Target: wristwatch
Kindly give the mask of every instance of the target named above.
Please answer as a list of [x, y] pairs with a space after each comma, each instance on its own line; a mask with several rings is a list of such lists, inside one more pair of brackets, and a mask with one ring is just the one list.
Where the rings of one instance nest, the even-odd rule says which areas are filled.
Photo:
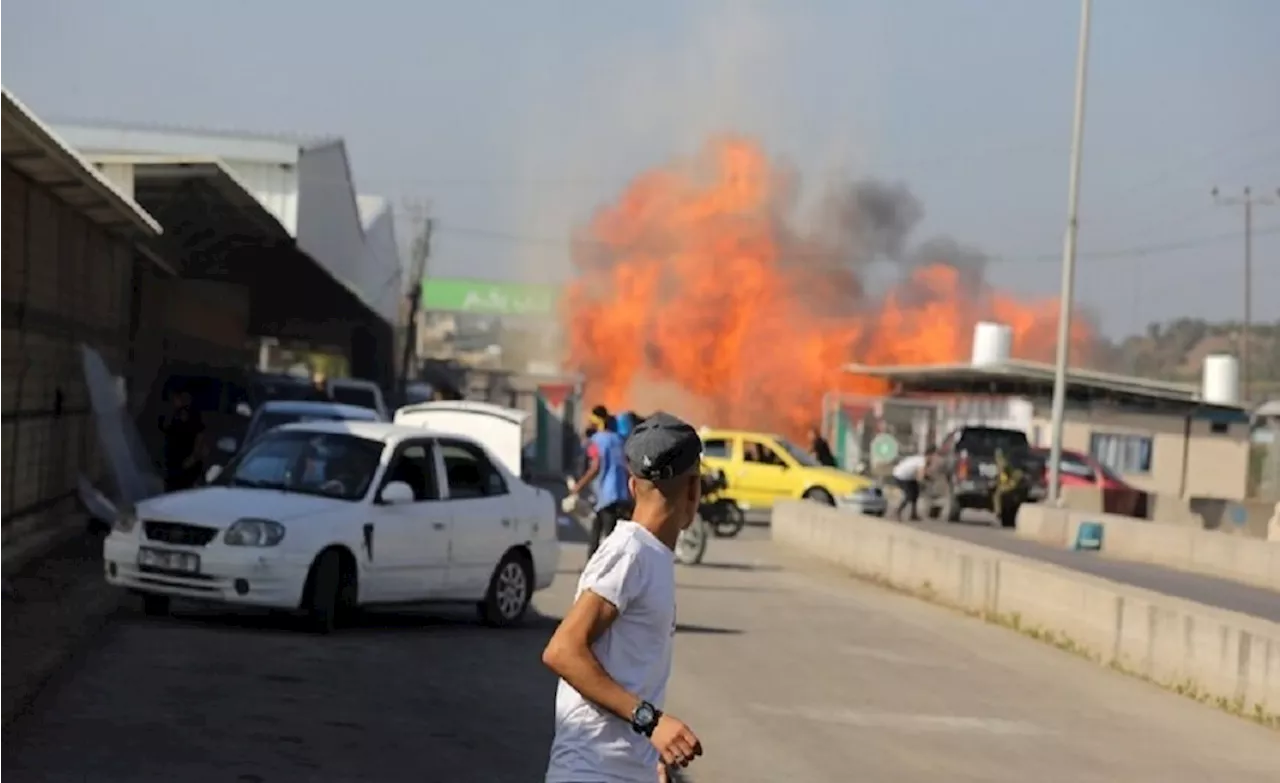
[[647, 737], [651, 737], [663, 713], [648, 701], [641, 701], [634, 710], [631, 716], [631, 725], [634, 731]]

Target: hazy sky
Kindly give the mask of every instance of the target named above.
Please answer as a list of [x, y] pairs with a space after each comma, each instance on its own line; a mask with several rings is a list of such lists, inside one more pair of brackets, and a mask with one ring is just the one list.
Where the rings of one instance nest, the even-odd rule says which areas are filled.
[[[1021, 292], [1054, 293], [1058, 287], [1079, 5], [1075, 0], [893, 0], [476, 2], [283, 0], [6, 0], [3, 10], [3, 82], [46, 119], [104, 119], [230, 129], [342, 134], [362, 191], [429, 200], [440, 225], [431, 268], [439, 274], [535, 279], [563, 273], [565, 248], [557, 243], [638, 171], [696, 149], [709, 133], [726, 130], [754, 135], [813, 183], [868, 173], [907, 181], [928, 211], [922, 234], [947, 233], [1003, 259], [990, 272], [997, 283]], [[1210, 187], [1274, 192], [1280, 183], [1280, 3], [1274, 0], [1095, 0], [1082, 201], [1080, 297], [1115, 335], [1175, 316], [1238, 317], [1242, 304], [1242, 214], [1213, 204]], [[1280, 208], [1279, 204], [1256, 209], [1254, 313], [1258, 320], [1280, 318]], [[1148, 255], [1106, 253], [1150, 247]]]

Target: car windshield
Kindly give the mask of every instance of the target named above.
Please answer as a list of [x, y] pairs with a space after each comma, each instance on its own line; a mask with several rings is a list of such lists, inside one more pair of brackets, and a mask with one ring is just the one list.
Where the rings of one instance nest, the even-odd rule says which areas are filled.
[[322, 433], [294, 430], [277, 430], [265, 434], [254, 442], [219, 475], [214, 484], [223, 486], [255, 488], [318, 495], [351, 501], [362, 499], [374, 477], [383, 449], [383, 443], [344, 433]]
[[795, 460], [800, 464], [807, 467], [821, 467], [821, 464], [810, 454], [795, 444], [783, 438], [775, 437], [775, 441]]
[[1109, 467], [1106, 464], [1099, 462], [1098, 467], [1103, 476], [1110, 481], [1111, 481], [1123, 484], [1124, 480]]

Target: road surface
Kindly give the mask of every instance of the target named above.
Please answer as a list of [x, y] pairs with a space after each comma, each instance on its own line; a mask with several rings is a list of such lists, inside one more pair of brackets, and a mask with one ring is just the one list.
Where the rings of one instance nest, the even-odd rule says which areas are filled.
[[967, 514], [963, 522], [955, 523], [928, 521], [918, 523], [923, 530], [1006, 551], [1021, 556], [1053, 563], [1115, 581], [1233, 611], [1280, 622], [1280, 595], [1273, 591], [1225, 579], [1148, 564], [1112, 559], [1091, 551], [1076, 551], [1054, 547], [1017, 537], [1012, 530], [991, 525], [980, 516]]
[[[712, 540], [707, 566], [679, 569], [676, 659], [668, 708], [688, 721], [703, 737], [707, 753], [690, 771], [693, 782], [748, 781], [931, 783], [938, 781], [1155, 783], [1280, 780], [1280, 735], [996, 627], [848, 579], [816, 564], [779, 556], [760, 529], [749, 529], [739, 541]], [[89, 653], [54, 683], [4, 737], [3, 772], [7, 783], [34, 781], [278, 783], [292, 781], [531, 781], [541, 779], [551, 728], [554, 680], [537, 662], [542, 645], [570, 598], [584, 549], [571, 545], [564, 574], [536, 602], [543, 617], [522, 630], [496, 631], [477, 627], [465, 612], [373, 614], [358, 627], [328, 639], [303, 634], [279, 619], [186, 609], [173, 619], [151, 620], [131, 611], [119, 614]]]

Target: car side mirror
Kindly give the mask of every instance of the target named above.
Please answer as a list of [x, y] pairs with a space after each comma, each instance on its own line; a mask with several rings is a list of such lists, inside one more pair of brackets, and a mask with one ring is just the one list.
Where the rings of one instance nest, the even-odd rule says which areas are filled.
[[209, 467], [205, 474], [205, 481], [207, 484], [211, 484], [222, 474], [223, 466], [214, 464]]
[[380, 494], [380, 500], [383, 504], [390, 505], [413, 503], [415, 500], [414, 491], [408, 483], [401, 481], [392, 481], [383, 488]]
[[239, 415], [247, 418], [253, 416], [253, 410], [251, 406], [244, 402], [239, 402], [235, 408], [235, 412]]
[[236, 451], [238, 445], [235, 438], [227, 436], [219, 439], [216, 443], [216, 447], [221, 451], [232, 454]]

